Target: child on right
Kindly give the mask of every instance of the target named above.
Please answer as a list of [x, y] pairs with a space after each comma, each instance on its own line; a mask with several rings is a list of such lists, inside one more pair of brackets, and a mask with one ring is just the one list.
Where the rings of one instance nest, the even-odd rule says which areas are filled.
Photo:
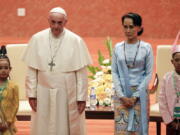
[[159, 95], [159, 104], [160, 110], [164, 123], [167, 125], [166, 132], [167, 135], [180, 135], [180, 45], [174, 45], [172, 49], [172, 56], [171, 63], [172, 63], [174, 67], [174, 71], [169, 72], [164, 75], [163, 80], [161, 85], [161, 89]]

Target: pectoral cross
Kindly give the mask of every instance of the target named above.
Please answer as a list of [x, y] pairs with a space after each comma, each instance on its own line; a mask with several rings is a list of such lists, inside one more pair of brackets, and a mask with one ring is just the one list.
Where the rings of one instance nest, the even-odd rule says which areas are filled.
[[50, 67], [50, 71], [54, 70], [53, 69], [53, 66], [55, 66], [55, 63], [53, 62], [53, 58], [49, 64], [48, 64]]

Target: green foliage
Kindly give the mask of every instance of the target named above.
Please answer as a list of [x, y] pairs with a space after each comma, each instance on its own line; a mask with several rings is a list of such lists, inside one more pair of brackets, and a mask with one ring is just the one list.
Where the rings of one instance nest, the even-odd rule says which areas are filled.
[[111, 62], [112, 52], [112, 41], [110, 37], [106, 37], [108, 38], [105, 40], [105, 45], [108, 51], [109, 56], [108, 57], [107, 59], [109, 59], [109, 62], [108, 63], [104, 63], [105, 59], [105, 58], [100, 50], [98, 50], [98, 61], [99, 67], [98, 67], [94, 66], [88, 66], [88, 69], [91, 74], [89, 77], [89, 78], [94, 79], [95, 79], [94, 76], [97, 72], [101, 71], [101, 67], [100, 69], [101, 66], [111, 66]]
[[105, 59], [100, 50], [98, 50], [98, 59], [99, 65], [103, 65], [103, 63], [104, 59]]
[[109, 36], [105, 42], [105, 44], [107, 48], [109, 53], [109, 56], [111, 59], [112, 55], [112, 41], [110, 37]]
[[92, 66], [88, 66], [89, 71], [93, 74], [97, 74], [95, 73], [101, 70], [99, 67]]

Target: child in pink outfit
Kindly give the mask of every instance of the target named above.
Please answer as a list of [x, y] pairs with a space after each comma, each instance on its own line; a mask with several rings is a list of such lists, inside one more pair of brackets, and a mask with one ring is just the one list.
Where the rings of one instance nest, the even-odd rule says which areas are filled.
[[180, 45], [176, 45], [174, 50], [174, 48], [173, 47], [172, 55], [172, 59], [171, 61], [174, 66], [174, 71], [166, 73], [163, 78], [162, 85], [161, 83], [161, 88], [159, 96], [159, 105], [161, 114], [164, 122], [167, 126], [166, 131], [167, 135], [180, 135]]

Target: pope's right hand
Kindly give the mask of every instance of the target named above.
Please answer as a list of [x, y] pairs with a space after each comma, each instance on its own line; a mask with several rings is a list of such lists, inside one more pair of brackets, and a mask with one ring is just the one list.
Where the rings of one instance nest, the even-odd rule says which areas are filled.
[[29, 103], [32, 109], [32, 110], [36, 112], [37, 108], [37, 98], [29, 98]]

